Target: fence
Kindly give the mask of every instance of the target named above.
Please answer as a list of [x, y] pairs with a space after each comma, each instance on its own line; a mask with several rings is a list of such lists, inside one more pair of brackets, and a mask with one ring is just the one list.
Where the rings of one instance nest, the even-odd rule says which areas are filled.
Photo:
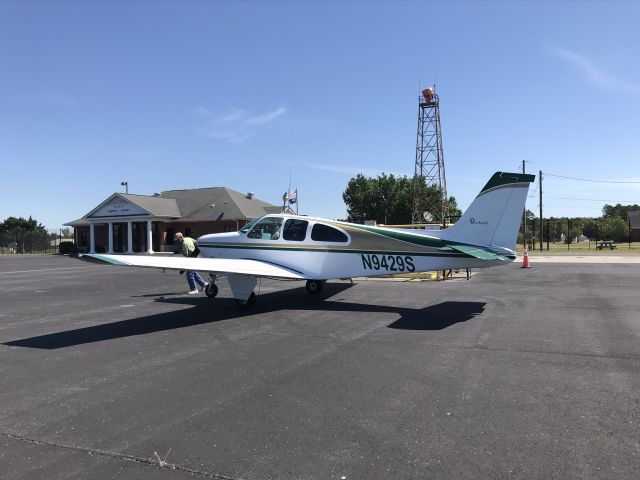
[[17, 230], [9, 232], [0, 232], [0, 254], [56, 254], [59, 250], [59, 246], [62, 241], [68, 241], [73, 242], [73, 238], [65, 237], [60, 233], [51, 233], [42, 229], [32, 231]]
[[[543, 221], [542, 246], [540, 244], [540, 222], [538, 218], [526, 221], [526, 240], [529, 250], [550, 251], [577, 251], [623, 250], [640, 250], [640, 242], [636, 241], [638, 230], [632, 230], [629, 223], [623, 225], [619, 221], [608, 219], [589, 219], [585, 222], [573, 219], [549, 219]], [[524, 247], [523, 233], [521, 228], [518, 244], [519, 249]], [[607, 245], [603, 247], [603, 242], [611, 242], [613, 246]]]

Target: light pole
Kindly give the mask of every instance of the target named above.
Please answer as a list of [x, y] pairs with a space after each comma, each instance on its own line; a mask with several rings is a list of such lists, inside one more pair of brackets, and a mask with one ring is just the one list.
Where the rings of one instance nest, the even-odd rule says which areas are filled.
[[124, 193], [128, 194], [128, 182], [126, 181], [122, 181], [121, 184], [121, 186], [125, 186], [125, 188], [126, 192]]

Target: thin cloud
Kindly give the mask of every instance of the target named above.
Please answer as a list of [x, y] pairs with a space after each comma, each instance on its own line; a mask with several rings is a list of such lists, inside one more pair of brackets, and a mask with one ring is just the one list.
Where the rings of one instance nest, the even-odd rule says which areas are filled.
[[202, 106], [198, 106], [194, 107], [194, 113], [197, 115], [205, 117], [210, 117], [212, 116], [212, 112], [206, 107]]
[[609, 90], [614, 90], [631, 92], [636, 94], [640, 94], [640, 85], [631, 84], [627, 83], [604, 70], [584, 55], [565, 49], [554, 49], [553, 53], [570, 65], [580, 71], [585, 78], [591, 83], [601, 88]]
[[206, 135], [211, 138], [216, 139], [228, 141], [229, 143], [238, 144], [244, 143], [246, 141], [250, 138], [250, 133], [241, 133], [237, 131], [231, 130], [216, 130], [207, 133]]
[[245, 142], [251, 138], [259, 129], [273, 122], [284, 115], [287, 110], [285, 106], [280, 107], [274, 110], [261, 114], [252, 113], [241, 109], [231, 108], [226, 112], [222, 114], [217, 114], [213, 112], [205, 106], [195, 106], [194, 113], [206, 120], [206, 125], [198, 129], [203, 133], [210, 138], [227, 141], [231, 143], [238, 144]]
[[618, 51], [604, 57], [606, 61], [607, 60], [612, 59], [626, 54], [635, 50], [638, 50], [640, 47], [640, 45], [636, 45], [634, 46], [628, 47], [624, 49]]
[[263, 115], [247, 119], [244, 123], [245, 126], [263, 125], [264, 124], [269, 123], [281, 116], [286, 112], [286, 107], [281, 107], [276, 110]]
[[290, 163], [289, 166], [304, 167], [316, 170], [326, 171], [334, 173], [346, 174], [355, 176], [360, 173], [368, 177], [374, 177], [384, 173], [402, 177], [403, 176], [410, 176], [405, 173], [399, 172], [384, 172], [381, 170], [377, 170], [366, 167], [353, 166], [347, 165], [339, 165], [316, 163], [306, 163], [302, 164], [298, 163]]

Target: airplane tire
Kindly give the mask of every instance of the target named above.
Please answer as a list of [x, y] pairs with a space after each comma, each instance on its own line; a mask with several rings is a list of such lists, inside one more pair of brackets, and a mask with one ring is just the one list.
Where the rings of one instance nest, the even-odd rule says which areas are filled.
[[209, 283], [206, 288], [205, 290], [205, 294], [210, 298], [214, 298], [217, 296], [218, 292], [218, 288], [216, 284], [214, 283]]
[[306, 287], [307, 291], [311, 294], [317, 294], [321, 292], [323, 288], [325, 282], [322, 280], [308, 280], [306, 283]]
[[254, 307], [256, 302], [256, 296], [254, 292], [253, 291], [247, 300], [242, 300], [236, 299], [236, 304], [239, 309], [250, 309]]

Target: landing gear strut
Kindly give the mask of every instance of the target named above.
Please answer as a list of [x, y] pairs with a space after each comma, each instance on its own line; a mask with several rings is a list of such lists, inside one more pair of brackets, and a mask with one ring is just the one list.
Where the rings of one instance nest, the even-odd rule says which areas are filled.
[[324, 286], [325, 282], [324, 280], [308, 280], [306, 283], [306, 287], [307, 291], [311, 294], [317, 294], [321, 292]]

